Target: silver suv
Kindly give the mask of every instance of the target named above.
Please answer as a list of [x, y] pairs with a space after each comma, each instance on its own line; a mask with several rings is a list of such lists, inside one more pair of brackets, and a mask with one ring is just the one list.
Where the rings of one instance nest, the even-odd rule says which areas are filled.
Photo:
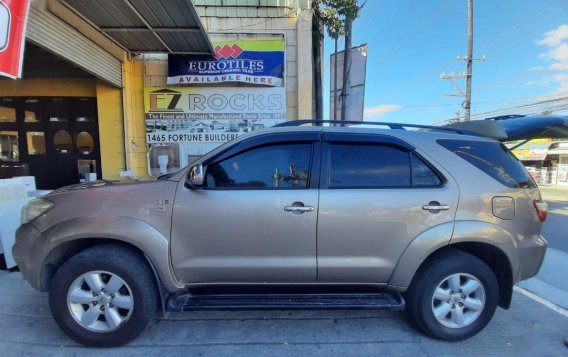
[[102, 181], [65, 187], [25, 206], [13, 253], [25, 279], [37, 290], [48, 290], [51, 311], [58, 325], [72, 338], [87, 346], [117, 346], [131, 341], [143, 331], [161, 306], [163, 312], [199, 309], [314, 308], [382, 308], [404, 309], [411, 322], [426, 335], [443, 340], [461, 340], [478, 333], [491, 319], [497, 306], [510, 307], [513, 285], [538, 273], [547, 245], [539, 231], [546, 216], [546, 205], [528, 172], [500, 142], [459, 129], [409, 126], [385, 123], [388, 128], [303, 126], [273, 128], [245, 135], [214, 150], [189, 167], [153, 181], [129, 183]]

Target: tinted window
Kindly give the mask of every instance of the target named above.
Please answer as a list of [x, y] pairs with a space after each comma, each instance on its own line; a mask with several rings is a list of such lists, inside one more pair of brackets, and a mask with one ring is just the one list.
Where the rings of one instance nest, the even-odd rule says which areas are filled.
[[457, 140], [438, 140], [439, 144], [467, 161], [507, 187], [536, 187], [536, 185], [531, 177], [524, 167], [504, 145], [496, 142], [488, 142]]
[[417, 187], [427, 187], [438, 186], [442, 185], [442, 181], [438, 175], [428, 166], [419, 158], [415, 155], [411, 153], [412, 179], [412, 186]]
[[345, 144], [331, 144], [330, 172], [329, 188], [389, 187], [411, 187], [411, 177], [409, 155], [407, 151], [392, 146], [382, 145], [360, 144], [347, 143]]
[[241, 153], [217, 163], [208, 166], [206, 176], [206, 187], [213, 188], [240, 188], [263, 189], [294, 188], [306, 188], [308, 184], [311, 154], [311, 144], [292, 144], [276, 145], [260, 147]]

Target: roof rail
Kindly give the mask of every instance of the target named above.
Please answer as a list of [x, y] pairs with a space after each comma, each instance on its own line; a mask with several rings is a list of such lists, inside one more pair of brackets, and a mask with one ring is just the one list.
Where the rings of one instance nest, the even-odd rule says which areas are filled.
[[385, 126], [391, 129], [408, 130], [405, 128], [413, 128], [442, 131], [447, 131], [459, 134], [467, 135], [480, 136], [480, 135], [470, 130], [450, 127], [446, 127], [423, 125], [416, 124], [398, 123], [388, 122], [358, 121], [334, 120], [306, 119], [306, 120], [301, 119], [297, 120], [288, 121], [274, 125], [273, 127], [293, 127], [308, 124], [334, 124], [342, 126], [347, 125], [370, 125]]
[[493, 117], [485, 118], [485, 120], [503, 120], [517, 118], [521, 117], [525, 117], [525, 115], [520, 115], [510, 114], [512, 115], [507, 115], [497, 116]]

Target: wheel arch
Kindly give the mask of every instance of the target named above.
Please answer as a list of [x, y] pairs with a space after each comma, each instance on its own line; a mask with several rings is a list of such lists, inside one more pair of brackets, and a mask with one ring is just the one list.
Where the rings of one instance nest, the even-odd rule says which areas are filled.
[[517, 266], [516, 243], [509, 233], [499, 226], [487, 222], [471, 221], [457, 221], [454, 227], [448, 223], [433, 228], [423, 233], [410, 243], [403, 253], [396, 266], [389, 282], [391, 288], [400, 291], [406, 291], [418, 271], [441, 251], [450, 248], [459, 249], [477, 257], [487, 264], [492, 269], [498, 280], [500, 293], [499, 306], [506, 309], [510, 306], [515, 275], [514, 267]]
[[[416, 272], [417, 273], [426, 266], [440, 254], [453, 249], [458, 249], [474, 256], [483, 261], [493, 272], [497, 279], [499, 287], [499, 296], [498, 305], [505, 309], [509, 309], [512, 300], [513, 284], [513, 275], [511, 265], [508, 258], [505, 253], [495, 246], [486, 243], [476, 242], [461, 242], [443, 247], [432, 252], [420, 265]], [[410, 281], [409, 286], [413, 283]]]
[[125, 248], [144, 258], [151, 270], [152, 270], [160, 299], [160, 306], [165, 313], [165, 304], [167, 300], [168, 294], [164, 289], [164, 284], [153, 262], [140, 248], [133, 244], [125, 241], [113, 238], [98, 238], [85, 238], [66, 241], [60, 244], [50, 251], [46, 257], [43, 264], [40, 275], [40, 284], [41, 290], [48, 290], [53, 277], [58, 269], [69, 259], [79, 253], [94, 246], [106, 245], [117, 246]]

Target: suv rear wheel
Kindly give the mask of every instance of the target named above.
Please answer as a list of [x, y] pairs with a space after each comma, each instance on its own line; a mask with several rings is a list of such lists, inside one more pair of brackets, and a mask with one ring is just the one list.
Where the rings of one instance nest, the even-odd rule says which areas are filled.
[[85, 250], [72, 257], [60, 267], [53, 278], [50, 288], [49, 301], [52, 314], [60, 328], [77, 341], [87, 346], [104, 347], [118, 346], [128, 342], [137, 337], [145, 328], [155, 315], [158, 304], [156, 287], [153, 273], [144, 258], [139, 254], [125, 247], [117, 245], [100, 245]]
[[447, 249], [438, 253], [427, 261], [414, 278], [412, 283], [405, 295], [407, 303], [406, 312], [411, 321], [425, 334], [434, 338], [451, 341], [456, 341], [468, 338], [476, 334], [484, 328], [491, 319], [497, 306], [499, 295], [498, 283], [494, 273], [482, 260], [468, 253], [455, 249]]

